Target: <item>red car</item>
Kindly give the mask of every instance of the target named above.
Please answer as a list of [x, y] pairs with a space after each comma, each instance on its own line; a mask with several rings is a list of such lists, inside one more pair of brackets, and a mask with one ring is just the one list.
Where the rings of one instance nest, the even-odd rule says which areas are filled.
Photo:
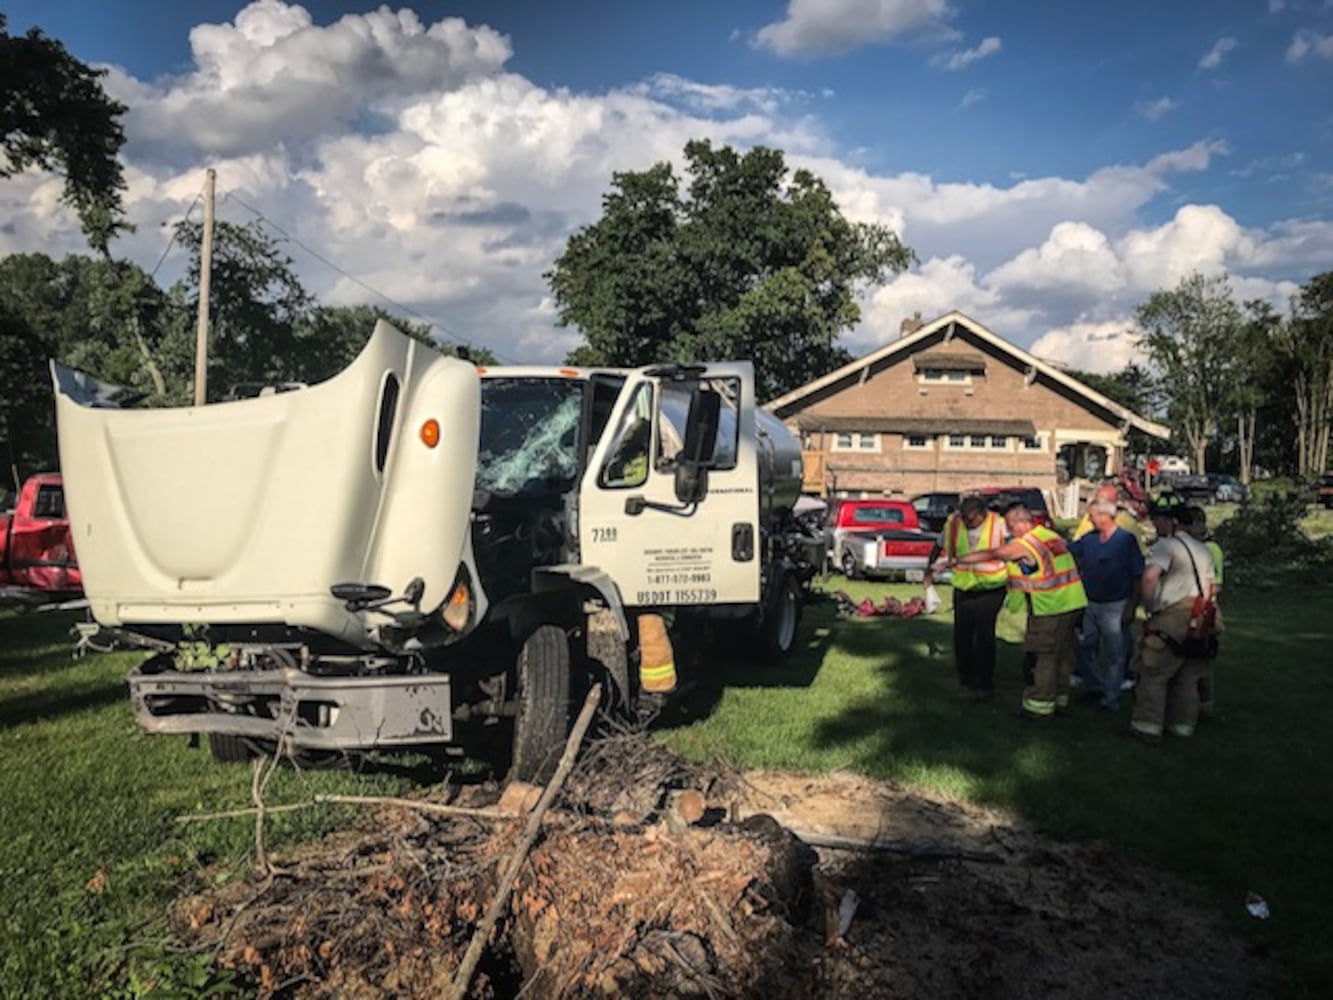
[[1013, 486], [1009, 487], [985, 487], [963, 491], [961, 495], [976, 494], [985, 500], [989, 508], [1002, 514], [1007, 508], [1015, 504], [1021, 504], [1031, 511], [1034, 524], [1054, 529], [1054, 527], [1045, 498], [1041, 490], [1033, 487]]
[[855, 579], [867, 576], [900, 576], [910, 580], [921, 580], [936, 536], [922, 531], [917, 513], [910, 502], [880, 499], [853, 499], [838, 501], [830, 508], [827, 524], [830, 542], [830, 559], [848, 578]]
[[65, 506], [62, 477], [58, 474], [41, 474], [30, 477], [20, 488], [13, 513], [0, 514], [0, 602], [33, 606], [53, 601], [78, 597], [82, 592], [81, 578], [73, 548]]

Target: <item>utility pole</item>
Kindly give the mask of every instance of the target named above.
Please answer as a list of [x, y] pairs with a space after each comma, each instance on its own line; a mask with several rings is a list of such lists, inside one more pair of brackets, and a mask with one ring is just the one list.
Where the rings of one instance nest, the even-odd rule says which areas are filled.
[[212, 245], [213, 241], [216, 170], [209, 168], [206, 173], [204, 201], [204, 222], [202, 238], [199, 284], [199, 304], [194, 383], [195, 387], [194, 398], [195, 405], [202, 405], [206, 402], [207, 386], [207, 362]]

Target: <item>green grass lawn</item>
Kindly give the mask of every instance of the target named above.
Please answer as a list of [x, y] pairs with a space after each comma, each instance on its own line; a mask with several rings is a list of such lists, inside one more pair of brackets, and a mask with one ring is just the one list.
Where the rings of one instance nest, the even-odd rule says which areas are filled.
[[[1147, 749], [1122, 737], [1127, 715], [1111, 716], [1081, 705], [1046, 729], [1025, 728], [1010, 716], [1021, 686], [1016, 648], [1002, 647], [998, 703], [983, 706], [959, 700], [954, 679], [948, 613], [915, 620], [839, 620], [828, 600], [808, 608], [797, 654], [774, 668], [717, 664], [695, 693], [667, 718], [662, 738], [692, 756], [719, 756], [744, 765], [823, 771], [846, 767], [1009, 810], [1059, 836], [1099, 839], [1201, 885], [1254, 945], [1272, 950], [1294, 975], [1293, 995], [1321, 996], [1333, 978], [1333, 855], [1327, 833], [1333, 826], [1333, 765], [1326, 725], [1333, 687], [1328, 650], [1333, 590], [1326, 586], [1227, 595], [1228, 634], [1218, 672], [1220, 718], [1201, 727], [1195, 739]], [[0, 823], [0, 907], [4, 922], [0, 997], [147, 996], [146, 978], [181, 986], [204, 977], [197, 961], [171, 955], [165, 938], [167, 906], [201, 877], [233, 878], [248, 869], [253, 827], [248, 819], [180, 825], [177, 814], [248, 806], [250, 769], [219, 765], [178, 737], [145, 737], [133, 724], [123, 677], [141, 654], [121, 653], [70, 660], [69, 616], [0, 617], [0, 768], [5, 777]], [[322, 791], [394, 793], [411, 784], [408, 777], [282, 770], [270, 786], [269, 803], [304, 800]], [[270, 818], [271, 842], [290, 842], [347, 822], [350, 814], [309, 810]], [[1242, 900], [1249, 889], [1267, 898], [1274, 916], [1263, 924], [1244, 915]], [[842, 583], [855, 594], [914, 593], [916, 588]]]
[[[74, 617], [63, 615], [0, 618], [0, 774], [4, 774], [0, 826], [0, 910], [4, 931], [0, 960], [0, 997], [35, 997], [147, 994], [146, 979], [187, 981], [198, 965], [163, 952], [167, 907], [174, 896], [206, 865], [222, 879], [245, 872], [253, 846], [253, 820], [240, 819], [182, 825], [173, 819], [183, 813], [249, 806], [250, 768], [215, 764], [206, 750], [188, 748], [185, 737], [149, 737], [139, 733], [132, 720], [124, 676], [142, 654], [119, 653], [72, 660], [68, 630]], [[406, 783], [400, 778], [280, 769], [273, 777], [266, 799], [271, 803], [302, 800], [322, 791], [397, 791]], [[272, 817], [268, 828], [274, 844], [311, 836], [349, 820], [346, 812], [307, 810]]]
[[[1323, 995], [1333, 976], [1333, 853], [1328, 840], [1333, 821], [1333, 746], [1326, 731], [1333, 690], [1329, 651], [1333, 630], [1333, 590], [1325, 585], [1298, 593], [1232, 594], [1227, 604], [1225, 650], [1217, 668], [1220, 717], [1201, 726], [1195, 738], [1151, 749], [1125, 738], [1129, 709], [1111, 715], [1084, 703], [1043, 729], [1013, 719], [1021, 688], [1018, 648], [1002, 645], [997, 701], [991, 705], [960, 701], [952, 660], [950, 618], [838, 620], [829, 601], [808, 609], [799, 654], [780, 666], [720, 668], [667, 730], [667, 742], [692, 756], [715, 756], [748, 766], [825, 771], [842, 768], [917, 785], [1011, 811], [1052, 833], [1076, 839], [1096, 838], [1201, 885], [1230, 919], [1259, 946], [1273, 950], [1295, 977], [1293, 995]], [[1273, 918], [1262, 924], [1245, 915], [1241, 902], [1251, 889], [1268, 899]], [[848, 585], [833, 579], [855, 595], [915, 592], [907, 586]]]

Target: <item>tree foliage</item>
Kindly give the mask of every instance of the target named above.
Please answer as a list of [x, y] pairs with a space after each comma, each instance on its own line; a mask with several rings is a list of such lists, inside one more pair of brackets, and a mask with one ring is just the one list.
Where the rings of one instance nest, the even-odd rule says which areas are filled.
[[55, 465], [53, 417], [47, 359], [54, 358], [163, 401], [169, 397], [159, 363], [168, 298], [141, 269], [131, 263], [71, 255], [58, 263], [40, 254], [22, 254], [0, 260], [0, 430], [12, 455], [9, 462], [27, 470]]
[[887, 227], [850, 222], [841, 214], [824, 183], [806, 170], [788, 171], [782, 152], [757, 146], [744, 154], [700, 140], [685, 146], [688, 180], [684, 190], [671, 165], [661, 162], [643, 171], [614, 174], [600, 220], [575, 232], [546, 278], [555, 296], [560, 325], [578, 327], [586, 341], [569, 356], [572, 363], [634, 365], [673, 360], [753, 359], [760, 398], [774, 397], [850, 359], [837, 344], [838, 333], [860, 320], [857, 291], [907, 267], [912, 254]]
[[[105, 381], [137, 390], [148, 405], [185, 405], [192, 401], [198, 301], [199, 227], [186, 225], [180, 234], [192, 258], [185, 278], [166, 291], [139, 267], [128, 262], [72, 255], [59, 262], [39, 253], [0, 258], [0, 458], [23, 474], [56, 466], [57, 457], [48, 360], [53, 358]], [[223, 224], [216, 228], [213, 261], [209, 371], [210, 399], [222, 398], [238, 383], [294, 381], [312, 383], [327, 379], [346, 367], [363, 347], [381, 317], [422, 343], [480, 365], [496, 363], [491, 352], [465, 345], [439, 348], [425, 324], [410, 322], [374, 306], [317, 306], [293, 271], [290, 260], [260, 227]]]
[[0, 152], [0, 179], [32, 167], [59, 172], [65, 176], [64, 201], [75, 209], [92, 248], [105, 255], [110, 238], [126, 228], [122, 196], [125, 185], [117, 155], [125, 140], [120, 120], [126, 108], [107, 97], [100, 82], [106, 71], [92, 69], [69, 54], [62, 44], [33, 27], [25, 36], [10, 36], [4, 14], [0, 14]]
[[1330, 424], [1333, 419], [1333, 271], [1316, 275], [1303, 285], [1293, 303], [1290, 320], [1276, 326], [1274, 339], [1276, 354], [1286, 367], [1294, 405], [1298, 472], [1304, 476], [1319, 474], [1328, 469]]
[[1146, 331], [1143, 342], [1151, 362], [1160, 376], [1168, 421], [1180, 433], [1191, 452], [1195, 473], [1205, 473], [1207, 449], [1216, 432], [1226, 396], [1236, 374], [1233, 353], [1242, 325], [1242, 315], [1233, 298], [1227, 278], [1193, 275], [1182, 280], [1174, 289], [1155, 292], [1135, 313], [1139, 326]]

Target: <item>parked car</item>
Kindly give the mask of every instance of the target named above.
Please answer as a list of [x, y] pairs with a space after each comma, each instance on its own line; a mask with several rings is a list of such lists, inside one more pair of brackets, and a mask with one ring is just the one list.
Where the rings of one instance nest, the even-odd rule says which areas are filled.
[[843, 499], [831, 501], [826, 515], [825, 526], [829, 541], [830, 554], [836, 554], [844, 538], [851, 532], [894, 530], [906, 527], [916, 529], [920, 527], [916, 513], [910, 504], [904, 501], [881, 499]]
[[910, 502], [896, 500], [852, 499], [837, 501], [830, 509], [827, 524], [830, 540], [830, 551], [833, 564], [852, 580], [868, 576], [899, 577], [915, 582], [922, 579], [936, 537], [934, 533], [921, 531], [917, 513]]
[[1213, 498], [1218, 502], [1242, 502], [1248, 497], [1249, 493], [1248, 487], [1239, 481], [1237, 477], [1229, 474], [1209, 474], [1208, 479], [1213, 488]]
[[910, 501], [917, 514], [922, 530], [937, 532], [942, 531], [949, 514], [957, 510], [960, 498], [958, 493], [936, 492], [916, 496]]
[[1033, 487], [1013, 486], [1011, 487], [984, 487], [963, 491], [963, 496], [973, 493], [983, 497], [990, 509], [1002, 513], [1013, 504], [1021, 504], [1031, 511], [1034, 524], [1053, 528], [1053, 522], [1044, 495], [1039, 489]]
[[1161, 490], [1168, 489], [1189, 504], [1205, 504], [1214, 502], [1216, 498], [1216, 487], [1209, 476], [1177, 473], [1160, 476], [1155, 485]]
[[37, 474], [26, 480], [18, 493], [13, 511], [0, 516], [0, 604], [34, 607], [79, 597], [82, 592], [82, 581], [73, 548], [65, 505], [63, 482], [60, 474]]

